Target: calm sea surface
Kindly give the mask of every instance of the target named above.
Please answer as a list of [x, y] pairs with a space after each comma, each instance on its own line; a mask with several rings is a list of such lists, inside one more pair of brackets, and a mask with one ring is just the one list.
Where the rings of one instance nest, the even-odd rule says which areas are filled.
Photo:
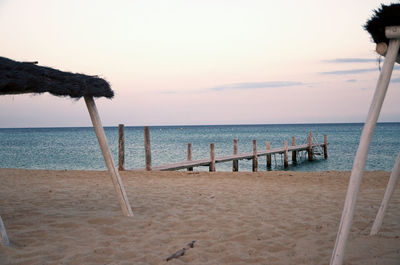
[[[153, 165], [167, 164], [186, 160], [187, 143], [192, 143], [192, 160], [209, 157], [209, 143], [215, 142], [216, 156], [230, 155], [233, 151], [233, 139], [237, 137], [239, 153], [246, 152], [252, 152], [252, 140], [257, 139], [257, 150], [265, 149], [266, 141], [271, 141], [271, 148], [282, 147], [285, 139], [291, 144], [292, 136], [295, 136], [298, 144], [303, 143], [310, 129], [318, 142], [323, 142], [323, 135], [328, 134], [328, 160], [321, 158], [311, 162], [304, 161], [294, 165], [290, 164], [290, 170], [299, 171], [351, 170], [354, 157], [358, 146], [363, 124], [298, 124], [294, 125], [232, 125], [210, 126], [150, 126], [152, 159]], [[0, 168], [53, 169], [69, 169], [102, 170], [106, 168], [93, 128], [32, 128], [0, 129]], [[366, 170], [384, 170], [391, 171], [400, 148], [400, 123], [378, 123], [369, 152]], [[145, 166], [144, 158], [143, 127], [125, 127], [125, 165], [127, 169], [141, 168]], [[118, 137], [118, 127], [106, 127], [105, 130], [114, 159], [117, 163]], [[232, 162], [216, 164], [216, 171], [231, 171]], [[240, 171], [251, 171], [251, 161], [241, 160], [239, 164]], [[280, 154], [273, 162], [273, 169], [283, 170]], [[266, 170], [266, 164], [265, 157], [259, 157], [259, 170]], [[206, 170], [209, 168], [201, 167], [194, 170]]]

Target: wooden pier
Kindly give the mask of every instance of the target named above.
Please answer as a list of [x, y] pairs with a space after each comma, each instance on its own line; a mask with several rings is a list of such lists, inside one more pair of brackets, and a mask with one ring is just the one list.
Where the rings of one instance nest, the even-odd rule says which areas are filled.
[[[151, 170], [158, 171], [178, 170], [183, 169], [191, 168], [199, 166], [211, 166], [211, 158], [195, 160], [190, 161], [186, 161], [164, 165], [156, 166], [152, 167]], [[253, 152], [249, 153], [246, 153], [219, 157], [215, 157], [215, 163], [219, 163], [231, 161], [246, 160], [253, 160], [254, 156]], [[270, 155], [277, 154], [285, 154], [286, 151], [284, 147], [282, 148], [278, 148], [267, 150], [257, 151], [257, 157]], [[309, 151], [309, 147], [308, 143], [303, 145], [293, 146], [287, 146], [287, 152], [300, 151]], [[319, 147], [324, 148], [325, 144], [318, 144], [314, 143], [311, 147]], [[255, 168], [252, 170], [255, 171]]]
[[[323, 156], [326, 160], [328, 156], [327, 149], [327, 136], [324, 135], [324, 143], [316, 143], [311, 131], [307, 137], [307, 143], [298, 145], [297, 146], [295, 137], [292, 137], [292, 145], [288, 147], [288, 142], [284, 140], [284, 147], [271, 149], [270, 146], [270, 142], [266, 142], [266, 149], [262, 150], [257, 150], [256, 140], [253, 140], [253, 152], [238, 154], [237, 139], [233, 139], [233, 154], [219, 157], [215, 157], [214, 143], [210, 143], [210, 157], [208, 158], [196, 160], [192, 160], [192, 144], [188, 142], [187, 155], [187, 161], [178, 162], [164, 165], [155, 166], [151, 166], [150, 137], [149, 127], [144, 128], [145, 159], [146, 168], [140, 168], [134, 170], [161, 171], [166, 171], [187, 169], [189, 171], [193, 171], [193, 167], [208, 166], [210, 172], [215, 171], [215, 164], [232, 161], [232, 171], [239, 171], [239, 160], [252, 160], [252, 172], [258, 172], [258, 157], [266, 156], [267, 169], [272, 167], [272, 155], [283, 155], [283, 165], [285, 169], [289, 167], [288, 157], [289, 157], [288, 153], [292, 151], [292, 162], [297, 164], [298, 155], [302, 153], [306, 156], [308, 161], [312, 161], [316, 155]], [[122, 156], [119, 168], [124, 168], [123, 161], [123, 156], [124, 150], [120, 150], [119, 157]], [[124, 139], [119, 139], [120, 146], [123, 146]], [[124, 135], [122, 132], [118, 135]]]

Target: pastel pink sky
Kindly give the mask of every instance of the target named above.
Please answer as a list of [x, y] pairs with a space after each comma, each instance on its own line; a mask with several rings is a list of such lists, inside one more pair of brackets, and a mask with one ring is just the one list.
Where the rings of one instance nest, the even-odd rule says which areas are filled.
[[[21, 61], [37, 61], [42, 65], [68, 71], [101, 76], [110, 82], [116, 94], [114, 100], [98, 99], [97, 103], [104, 126], [115, 126], [121, 123], [132, 126], [151, 125], [290, 123], [363, 122], [369, 107], [379, 73], [375, 46], [362, 26], [381, 3], [388, 3], [392, 1], [348, 0], [327, 1], [323, 0], [283, 1], [232, 0], [104, 1], [2, 0], [0, 4], [0, 44], [1, 56]], [[91, 126], [90, 119], [83, 101], [45, 95], [30, 95], [0, 96], [0, 127]], [[396, 66], [379, 121], [400, 121], [400, 70]]]

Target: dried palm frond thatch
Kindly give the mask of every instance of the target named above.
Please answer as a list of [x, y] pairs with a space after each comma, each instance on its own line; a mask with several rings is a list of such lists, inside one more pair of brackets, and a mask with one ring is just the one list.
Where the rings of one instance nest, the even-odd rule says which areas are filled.
[[56, 96], [69, 96], [73, 98], [79, 98], [84, 96], [113, 98], [114, 94], [108, 82], [97, 76], [90, 76], [76, 73], [64, 72], [54, 69], [48, 67], [38, 66], [30, 62], [18, 62], [4, 57], [0, 57], [0, 95], [12, 94], [35, 93], [41, 93], [48, 92]]
[[370, 33], [372, 38], [375, 43], [379, 43], [384, 42], [388, 44], [389, 42], [385, 35], [385, 27], [390, 26], [400, 26], [400, 2], [395, 4], [387, 5], [382, 4], [381, 7], [374, 11], [373, 16], [367, 22], [364, 26], [365, 30], [366, 30]]

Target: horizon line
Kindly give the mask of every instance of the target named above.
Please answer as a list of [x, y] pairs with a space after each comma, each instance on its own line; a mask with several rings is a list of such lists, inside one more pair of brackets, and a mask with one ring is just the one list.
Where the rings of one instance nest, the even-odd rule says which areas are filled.
[[[363, 124], [366, 122], [314, 122], [316, 123], [304, 122], [305, 123], [298, 122], [300, 123], [251, 123], [229, 124], [189, 124], [175, 125], [177, 124], [171, 125], [128, 125], [122, 124], [126, 127], [134, 127], [139, 128], [147, 126], [150, 127], [190, 127], [213, 126], [250, 126], [273, 125], [324, 125], [347, 124]], [[0, 127], [0, 131], [2, 129], [53, 129], [74, 128], [93, 128], [93, 126], [53, 126], [55, 127], [43, 126], [31, 127]], [[381, 124], [400, 123], [400, 121], [381, 121], [376, 124]], [[103, 128], [118, 128], [119, 124], [114, 126], [103, 126]]]

